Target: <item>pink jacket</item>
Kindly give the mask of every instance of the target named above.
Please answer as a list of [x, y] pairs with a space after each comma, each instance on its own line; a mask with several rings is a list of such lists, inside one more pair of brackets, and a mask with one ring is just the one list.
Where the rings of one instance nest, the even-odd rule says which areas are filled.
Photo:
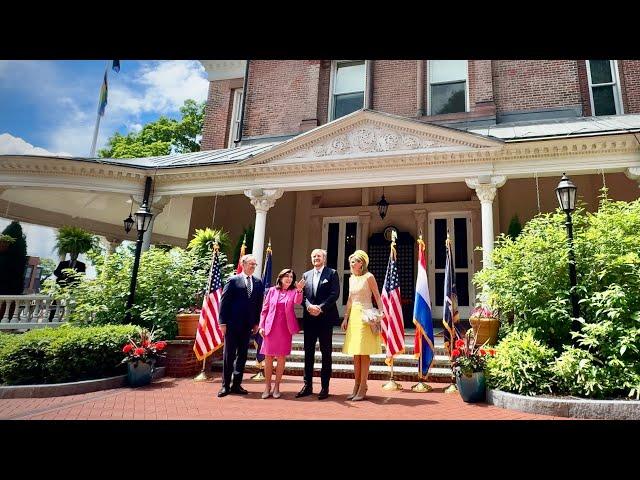
[[[264, 329], [265, 335], [269, 335], [274, 321], [279, 294], [283, 291], [272, 286], [266, 291], [259, 326], [259, 328]], [[285, 314], [289, 331], [292, 335], [299, 332], [300, 328], [295, 315], [294, 304], [301, 304], [303, 294], [295, 289], [286, 290], [287, 296], [285, 300]]]

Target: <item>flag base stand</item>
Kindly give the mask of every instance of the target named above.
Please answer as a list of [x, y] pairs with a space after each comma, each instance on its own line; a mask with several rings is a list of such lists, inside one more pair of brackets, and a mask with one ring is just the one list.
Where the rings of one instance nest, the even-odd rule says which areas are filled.
[[434, 389], [426, 383], [421, 381], [411, 387], [411, 391], [419, 393], [425, 393], [430, 392]]
[[211, 378], [207, 373], [205, 370], [206, 357], [203, 361], [202, 369], [201, 371], [193, 380], [197, 382], [207, 381]]
[[257, 382], [266, 380], [264, 374], [262, 370], [259, 370], [256, 374], [251, 377], [250, 376], [250, 380]]
[[458, 390], [455, 384], [451, 384], [444, 392], [446, 394], [453, 394], [458, 392]]
[[403, 389], [402, 385], [398, 383], [392, 378], [390, 378], [390, 380], [382, 386], [382, 389], [386, 391], [394, 391], [401, 390]]

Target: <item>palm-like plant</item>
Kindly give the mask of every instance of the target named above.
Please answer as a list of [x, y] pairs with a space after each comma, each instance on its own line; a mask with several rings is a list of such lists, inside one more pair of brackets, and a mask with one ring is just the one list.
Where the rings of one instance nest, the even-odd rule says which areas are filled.
[[204, 229], [196, 229], [194, 236], [188, 245], [188, 249], [193, 251], [199, 258], [206, 258], [207, 260], [211, 258], [211, 254], [214, 243], [217, 242], [221, 251], [225, 252], [229, 246], [230, 241], [228, 232], [226, 232], [221, 229], [216, 229], [206, 228]]
[[54, 248], [61, 255], [71, 254], [70, 255], [72, 263], [77, 260], [79, 254], [85, 253], [92, 249], [97, 247], [98, 243], [97, 237], [89, 232], [79, 227], [68, 226], [64, 226], [58, 229], [56, 237], [56, 242]]

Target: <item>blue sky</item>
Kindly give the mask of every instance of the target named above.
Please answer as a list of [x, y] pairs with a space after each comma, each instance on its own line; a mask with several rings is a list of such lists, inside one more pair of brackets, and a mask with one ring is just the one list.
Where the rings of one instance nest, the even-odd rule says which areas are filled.
[[[111, 60], [25, 61], [0, 61], [0, 154], [54, 154], [66, 156], [89, 156], [96, 119], [99, 94], [105, 68]], [[164, 115], [179, 119], [179, 108], [187, 98], [202, 101], [207, 99], [208, 83], [205, 71], [200, 62], [189, 60], [167, 61], [151, 61], [120, 60], [121, 68], [118, 74], [109, 68], [109, 95], [105, 114], [101, 120], [97, 149], [103, 148], [108, 138], [116, 131], [124, 134], [140, 130], [143, 125]], [[55, 229], [28, 225], [28, 254], [56, 258], [51, 251]], [[8, 224], [7, 220], [0, 218], [0, 231]]]

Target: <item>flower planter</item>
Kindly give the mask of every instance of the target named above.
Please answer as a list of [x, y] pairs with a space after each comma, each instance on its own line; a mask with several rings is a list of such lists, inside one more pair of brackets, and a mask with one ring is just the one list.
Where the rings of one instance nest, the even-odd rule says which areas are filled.
[[469, 320], [474, 332], [477, 336], [476, 345], [482, 345], [486, 343], [489, 345], [495, 345], [497, 341], [498, 332], [500, 324], [499, 320], [495, 318], [479, 317], [474, 317]]
[[128, 383], [131, 387], [137, 387], [151, 384], [152, 375], [155, 362], [147, 363], [139, 361], [137, 362], [128, 362], [128, 373], [127, 377]]
[[195, 338], [197, 330], [200, 314], [179, 314], [176, 316], [178, 327], [178, 337], [186, 337]]
[[3, 252], [7, 250], [10, 244], [11, 243], [5, 240], [0, 240], [0, 252]]
[[465, 376], [464, 374], [460, 373], [456, 375], [456, 384], [459, 392], [464, 402], [470, 403], [481, 402], [485, 401], [486, 393], [486, 385], [484, 372], [475, 372], [470, 376]]

